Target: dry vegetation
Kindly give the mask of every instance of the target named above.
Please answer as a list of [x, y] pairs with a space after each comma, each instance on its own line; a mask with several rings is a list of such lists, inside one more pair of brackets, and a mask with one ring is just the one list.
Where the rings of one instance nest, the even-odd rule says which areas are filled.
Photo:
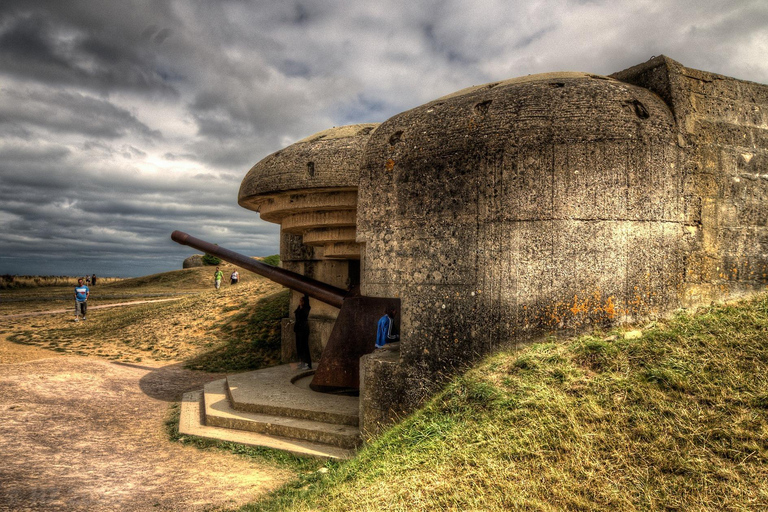
[[[365, 447], [352, 461], [327, 464], [328, 473], [309, 471], [261, 502], [244, 507], [249, 510], [768, 510], [768, 296], [733, 305], [714, 306], [647, 327], [639, 339], [625, 339], [620, 330], [553, 343], [539, 343], [517, 353], [498, 353], [449, 384], [424, 407]], [[72, 313], [4, 319], [0, 334], [14, 341], [64, 352], [124, 361], [185, 360], [191, 367], [216, 371], [255, 368], [276, 363], [280, 318], [287, 313], [287, 294], [271, 282], [244, 271], [243, 283], [216, 291], [211, 286], [211, 268], [185, 270], [96, 287], [92, 299], [121, 301], [152, 297], [180, 297], [175, 301], [92, 311], [87, 322], [72, 322]], [[30, 299], [30, 304], [43, 309], [50, 303]], [[11, 293], [30, 298], [28, 289]]]
[[[30, 276], [2, 275], [0, 278], [0, 290], [39, 288], [60, 287], [77, 284], [78, 277], [60, 276]], [[97, 284], [109, 284], [117, 282], [122, 278], [106, 277], [102, 278], [97, 276]]]
[[[73, 322], [73, 285], [11, 290], [4, 291], [0, 315], [63, 308], [63, 313], [4, 319], [0, 332], [10, 341], [50, 349], [61, 353], [101, 357], [111, 360], [131, 362], [148, 361], [184, 361], [196, 359], [195, 368], [225, 367], [227, 363], [210, 356], [211, 351], [224, 356], [247, 348], [254, 354], [245, 366], [250, 367], [274, 364], [279, 353], [279, 317], [287, 315], [287, 295], [280, 286], [253, 273], [241, 270], [241, 282], [233, 287], [223, 282], [221, 290], [213, 290], [211, 267], [202, 267], [101, 284], [92, 287], [87, 322]], [[158, 298], [178, 298], [176, 300], [102, 309], [93, 306], [154, 299]], [[221, 265], [227, 276], [232, 267]], [[263, 310], [270, 312], [265, 317]]]

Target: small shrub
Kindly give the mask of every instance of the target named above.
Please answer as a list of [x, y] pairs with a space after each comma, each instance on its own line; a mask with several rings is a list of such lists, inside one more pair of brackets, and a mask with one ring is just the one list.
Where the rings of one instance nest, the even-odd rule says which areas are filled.
[[273, 255], [262, 258], [262, 262], [269, 265], [278, 267], [280, 264], [280, 260], [279, 255]]
[[202, 257], [202, 261], [204, 265], [208, 266], [212, 266], [219, 265], [222, 261], [221, 259], [215, 256], [214, 256], [207, 253]]

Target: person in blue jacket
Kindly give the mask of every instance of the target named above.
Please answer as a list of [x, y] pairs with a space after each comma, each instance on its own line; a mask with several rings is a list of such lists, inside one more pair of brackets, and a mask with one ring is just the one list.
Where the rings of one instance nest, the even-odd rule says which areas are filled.
[[377, 350], [383, 348], [387, 342], [393, 342], [399, 339], [399, 335], [392, 333], [393, 320], [397, 310], [393, 307], [388, 307], [385, 312], [385, 314], [378, 322], [377, 329], [376, 346]]
[[79, 316], [81, 315], [83, 320], [86, 320], [87, 300], [89, 296], [89, 290], [88, 286], [84, 285], [84, 280], [80, 278], [77, 285], [74, 290], [75, 300], [75, 321], [79, 320]]

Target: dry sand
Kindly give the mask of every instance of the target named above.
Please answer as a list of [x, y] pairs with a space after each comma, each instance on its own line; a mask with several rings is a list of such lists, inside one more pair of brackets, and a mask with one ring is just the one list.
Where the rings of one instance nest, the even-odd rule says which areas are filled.
[[171, 402], [180, 400], [181, 394], [221, 376], [186, 370], [176, 364], [158, 363], [120, 364], [89, 357], [63, 356], [43, 349], [7, 342], [5, 334], [0, 337], [0, 511], [108, 510], [133, 511], [158, 510], [206, 510], [238, 506], [255, 499], [292, 478], [290, 471], [260, 464], [228, 453], [198, 449], [169, 441], [164, 426]]

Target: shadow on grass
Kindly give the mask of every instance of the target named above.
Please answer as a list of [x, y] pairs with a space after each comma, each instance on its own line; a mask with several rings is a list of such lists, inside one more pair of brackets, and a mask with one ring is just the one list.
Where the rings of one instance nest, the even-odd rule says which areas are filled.
[[280, 363], [281, 339], [281, 320], [288, 315], [289, 291], [285, 290], [259, 300], [254, 306], [231, 316], [221, 323], [212, 325], [209, 330], [217, 332], [218, 336], [226, 341], [209, 351], [183, 363], [177, 363], [158, 368], [128, 363], [115, 363], [138, 368], [152, 370], [140, 380], [140, 387], [144, 393], [153, 398], [165, 401], [180, 401], [183, 393], [197, 389], [206, 383], [223, 377], [228, 373], [244, 372], [274, 366]]
[[290, 291], [284, 290], [278, 293], [265, 297], [258, 301], [255, 306], [235, 314], [220, 324], [213, 325], [210, 330], [217, 330], [219, 335], [227, 341], [206, 353], [187, 361], [184, 365], [190, 369], [214, 372], [240, 372], [270, 367], [280, 363], [281, 341], [281, 322], [288, 314]]

